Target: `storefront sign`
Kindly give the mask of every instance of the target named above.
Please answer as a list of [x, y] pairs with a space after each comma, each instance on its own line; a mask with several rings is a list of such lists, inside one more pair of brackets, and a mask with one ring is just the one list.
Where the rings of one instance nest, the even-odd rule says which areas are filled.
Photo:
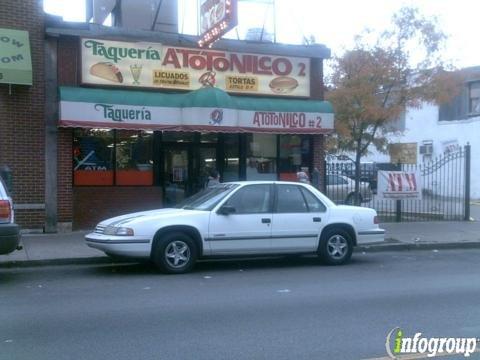
[[81, 39], [82, 67], [82, 83], [89, 84], [129, 87], [194, 90], [206, 85], [215, 86], [228, 92], [279, 96], [310, 97], [310, 62], [308, 58], [286, 57], [271, 55], [237, 53], [218, 50], [205, 50], [164, 46], [158, 43], [131, 42], [123, 42], [94, 39]]
[[29, 35], [28, 31], [23, 31], [8, 29], [0, 29], [0, 83], [27, 85], [32, 85], [32, 68]]
[[383, 199], [398, 200], [405, 199], [422, 200], [422, 195], [421, 188], [422, 180], [420, 172], [416, 171], [378, 171], [378, 184], [377, 193], [379, 199]]
[[452, 139], [453, 140], [442, 141], [441, 143], [444, 155], [445, 154], [447, 154], [457, 152], [461, 150], [461, 148], [458, 142], [458, 140]]
[[200, 40], [198, 42], [198, 46], [203, 47], [208, 46], [217, 40], [226, 33], [237, 25], [238, 21], [237, 12], [237, 0], [200, 0], [199, 7]]
[[333, 114], [325, 113], [291, 112], [270, 112], [215, 108], [185, 108], [146, 106], [135, 106], [116, 104], [92, 103], [61, 101], [60, 107], [61, 113], [60, 124], [72, 126], [87, 127], [99, 127], [133, 129], [151, 129], [190, 130], [244, 132], [304, 133], [324, 133], [333, 130]]
[[333, 107], [327, 102], [295, 99], [289, 100], [230, 96], [220, 89], [212, 88], [203, 88], [194, 92], [181, 94], [95, 89], [72, 87], [60, 87], [60, 126], [89, 127], [107, 128], [185, 131], [249, 132], [258, 133], [264, 132], [279, 133], [327, 133], [333, 131], [334, 125]]

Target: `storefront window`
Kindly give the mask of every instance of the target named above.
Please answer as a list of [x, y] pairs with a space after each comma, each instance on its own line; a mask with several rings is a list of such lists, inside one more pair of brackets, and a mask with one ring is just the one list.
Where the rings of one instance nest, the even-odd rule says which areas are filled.
[[78, 129], [74, 132], [73, 155], [74, 185], [113, 185], [113, 160], [114, 140], [113, 131], [101, 129], [92, 129], [86, 130], [82, 129]]
[[309, 161], [310, 139], [308, 136], [296, 135], [280, 135], [279, 165], [278, 163], [279, 171], [279, 176], [280, 180], [293, 181], [297, 181], [297, 172], [304, 168], [308, 168]]
[[177, 132], [173, 131], [173, 132], [168, 131], [164, 131], [162, 134], [162, 141], [167, 142], [177, 142], [181, 143], [186, 142], [193, 142], [194, 140], [194, 133], [192, 132]]
[[222, 181], [226, 182], [231, 181], [238, 181], [239, 177], [239, 134], [224, 134], [224, 148], [225, 160], [224, 165], [223, 176]]
[[74, 133], [73, 148], [73, 171], [74, 185], [80, 186], [85, 185], [103, 186], [122, 185], [153, 185], [153, 167], [152, 154], [153, 132], [151, 132], [93, 129], [76, 129]]
[[217, 143], [218, 138], [218, 134], [216, 133], [200, 133], [200, 142], [203, 143]]
[[277, 178], [276, 160], [277, 154], [277, 136], [269, 134], [247, 134], [247, 155], [246, 174], [247, 180], [276, 180]]
[[144, 185], [148, 186], [153, 184], [153, 158], [152, 156], [153, 132], [131, 131], [125, 131], [117, 130], [116, 137], [116, 185]]

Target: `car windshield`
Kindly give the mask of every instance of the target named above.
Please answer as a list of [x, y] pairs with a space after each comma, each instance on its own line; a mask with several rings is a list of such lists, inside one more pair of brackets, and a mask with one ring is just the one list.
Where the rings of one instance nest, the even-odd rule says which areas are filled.
[[207, 188], [201, 191], [186, 199], [175, 207], [188, 210], [202, 210], [209, 211], [213, 209], [219, 202], [233, 190], [238, 187], [238, 184], [225, 184], [219, 184], [215, 186]]

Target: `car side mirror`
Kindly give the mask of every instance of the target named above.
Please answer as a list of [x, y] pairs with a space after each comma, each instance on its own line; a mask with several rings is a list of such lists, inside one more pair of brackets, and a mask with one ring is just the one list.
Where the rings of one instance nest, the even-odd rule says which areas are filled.
[[232, 206], [228, 205], [224, 205], [219, 209], [217, 213], [221, 215], [228, 215], [236, 212], [236, 209]]

